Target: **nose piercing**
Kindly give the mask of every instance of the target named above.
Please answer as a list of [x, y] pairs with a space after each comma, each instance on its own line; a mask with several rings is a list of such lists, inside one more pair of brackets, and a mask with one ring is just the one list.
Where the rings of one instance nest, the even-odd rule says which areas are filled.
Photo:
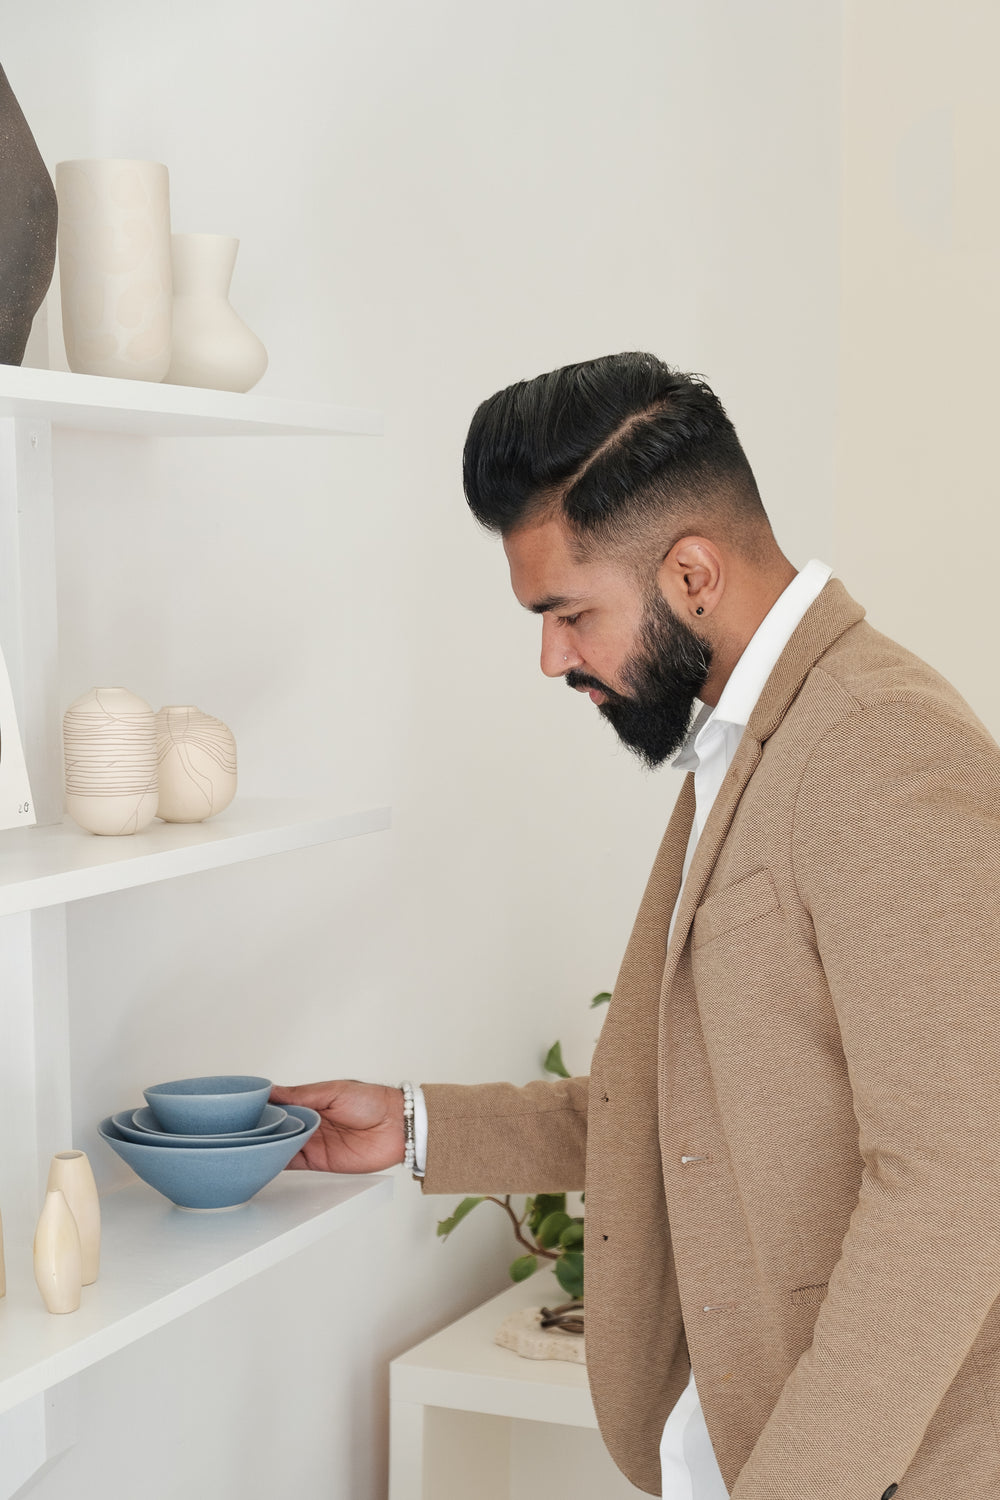
[[563, 656], [563, 658], [564, 662], [569, 660], [568, 654], [567, 654]]

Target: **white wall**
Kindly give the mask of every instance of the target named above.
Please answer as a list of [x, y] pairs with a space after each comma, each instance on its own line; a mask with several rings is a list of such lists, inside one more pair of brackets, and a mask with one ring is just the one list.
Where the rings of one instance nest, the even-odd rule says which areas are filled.
[[872, 623], [905, 643], [954, 682], [996, 737], [1000, 735], [1000, 676], [996, 669], [996, 569], [1000, 532], [996, 467], [997, 349], [1000, 332], [1000, 284], [997, 273], [1000, 215], [996, 187], [1000, 151], [994, 60], [1000, 43], [1000, 8], [986, 0], [850, 0], [845, 28], [844, 89], [846, 104], [837, 509], [837, 549], [848, 585], [867, 605]]
[[[124, 682], [154, 702], [194, 701], [235, 728], [247, 793], [339, 791], [345, 807], [392, 801], [392, 834], [83, 903], [70, 912], [77, 1131], [107, 1181], [119, 1170], [93, 1136], [97, 1117], [136, 1101], [142, 1084], [182, 1072], [247, 1069], [289, 1081], [344, 1075], [385, 1079], [531, 1078], [555, 1035], [582, 1071], [597, 1025], [585, 1002], [611, 981], [677, 785], [673, 772], [644, 776], [582, 701], [537, 673], [538, 626], [511, 599], [499, 545], [476, 532], [460, 493], [460, 446], [476, 403], [509, 380], [613, 349], [645, 348], [709, 376], [743, 433], [788, 554], [798, 564], [831, 548], [839, 101], [839, 3], [626, 0], [616, 8], [567, 0], [426, 0], [422, 5], [177, 0], [169, 7], [65, 0], [39, 8], [8, 6], [2, 60], [48, 163], [74, 155], [148, 156], [170, 163], [174, 227], [241, 235], [232, 300], [272, 353], [261, 393], [335, 399], [385, 410], [385, 440], [145, 442], [62, 436], [57, 454], [64, 702], [96, 682]], [[449, 1201], [424, 1200], [402, 1173], [392, 1208], [101, 1365], [83, 1379], [83, 1439], [35, 1491], [40, 1500], [133, 1495], [139, 1473], [147, 1500], [193, 1494], [249, 1499], [310, 1489], [334, 1500], [372, 1500], [385, 1492], [386, 1358], [502, 1286], [512, 1250], [500, 1219], [483, 1209], [444, 1247], [432, 1232]]]

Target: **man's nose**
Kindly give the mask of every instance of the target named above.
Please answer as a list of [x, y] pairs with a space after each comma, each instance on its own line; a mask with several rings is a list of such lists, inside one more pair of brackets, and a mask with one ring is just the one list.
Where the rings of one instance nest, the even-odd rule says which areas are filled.
[[564, 632], [559, 631], [554, 621], [547, 616], [542, 616], [542, 642], [540, 660], [540, 666], [544, 675], [554, 678], [563, 676], [574, 667], [581, 665], [581, 659], [572, 647], [567, 643]]

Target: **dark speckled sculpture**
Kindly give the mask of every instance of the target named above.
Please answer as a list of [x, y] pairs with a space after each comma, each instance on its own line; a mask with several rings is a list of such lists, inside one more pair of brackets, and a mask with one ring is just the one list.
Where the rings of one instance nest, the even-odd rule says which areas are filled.
[[35, 313], [41, 304], [51, 281], [55, 263], [57, 228], [57, 206], [55, 189], [29, 128], [2, 68], [0, 68], [0, 363], [20, 365]]

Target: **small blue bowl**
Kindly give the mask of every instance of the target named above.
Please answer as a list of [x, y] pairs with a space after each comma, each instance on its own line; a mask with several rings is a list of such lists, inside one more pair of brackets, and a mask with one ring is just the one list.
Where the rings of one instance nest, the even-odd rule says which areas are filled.
[[255, 1143], [209, 1149], [140, 1144], [125, 1138], [115, 1126], [112, 1116], [103, 1119], [97, 1129], [103, 1140], [146, 1183], [181, 1208], [199, 1210], [225, 1209], [243, 1205], [281, 1172], [317, 1129], [321, 1119], [315, 1111], [301, 1106], [286, 1105], [287, 1114], [302, 1121], [304, 1129], [293, 1135], [266, 1137]]
[[127, 1110], [112, 1115], [112, 1122], [117, 1131], [127, 1139], [150, 1146], [167, 1148], [208, 1149], [257, 1143], [262, 1140], [287, 1137], [302, 1132], [303, 1122], [281, 1109], [281, 1119], [265, 1133], [230, 1134], [215, 1136], [176, 1135], [136, 1125], [136, 1116], [151, 1113], [147, 1110]]
[[[149, 1107], [121, 1113], [127, 1116], [127, 1125], [139, 1133], [134, 1138], [148, 1142], [151, 1136], [157, 1139], [165, 1136], [175, 1144], [218, 1144], [234, 1143], [245, 1138], [254, 1139], [275, 1132], [288, 1119], [284, 1108], [269, 1103], [265, 1106], [259, 1125], [248, 1131], [222, 1133], [215, 1135], [175, 1135], [164, 1131]], [[130, 1138], [129, 1133], [120, 1123], [120, 1116], [116, 1114], [113, 1118], [119, 1129]]]
[[174, 1134], [216, 1134], [245, 1131], [258, 1125], [271, 1089], [271, 1082], [263, 1077], [238, 1075], [215, 1075], [173, 1081], [153, 1086], [143, 1091], [147, 1103], [163, 1129]]

